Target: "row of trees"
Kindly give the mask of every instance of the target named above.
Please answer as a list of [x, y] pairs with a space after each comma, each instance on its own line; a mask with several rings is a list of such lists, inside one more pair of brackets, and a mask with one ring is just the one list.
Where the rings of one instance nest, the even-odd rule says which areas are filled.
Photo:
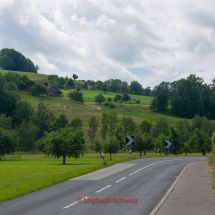
[[[105, 153], [109, 153], [111, 159], [111, 154], [116, 153], [121, 149], [125, 148], [125, 136], [133, 134], [135, 138], [135, 143], [132, 150], [135, 151], [139, 151], [141, 157], [142, 155], [142, 151], [146, 155], [146, 151], [156, 150], [160, 153], [168, 153], [168, 152], [164, 145], [165, 140], [169, 140], [172, 142], [172, 146], [169, 151], [174, 154], [202, 152], [204, 154], [211, 151], [212, 147], [211, 136], [215, 128], [215, 122], [211, 121], [204, 117], [196, 116], [192, 119], [192, 125], [186, 119], [179, 121], [173, 126], [169, 126], [167, 120], [164, 118], [159, 119], [157, 123], [153, 124], [147, 120], [143, 120], [140, 124], [135, 124], [131, 117], [127, 117], [125, 116], [120, 119], [114, 111], [109, 113], [103, 113], [101, 124], [101, 129], [100, 131], [101, 139], [96, 138], [96, 132], [93, 132], [93, 136], [91, 139], [93, 149], [101, 154], [102, 149]], [[96, 122], [96, 119], [93, 120]]]
[[28, 58], [27, 58], [24, 56], [19, 52], [13, 49], [9, 49], [5, 48], [0, 51], [0, 68], [4, 69], [5, 70], [21, 71], [26, 72], [30, 72], [37, 73], [39, 69], [39, 68], [36, 64], [36, 67], [33, 62]]
[[[54, 116], [52, 112], [48, 111], [42, 102], [38, 104], [37, 110], [33, 109], [29, 102], [21, 100], [14, 95], [1, 89], [0, 96], [3, 102], [0, 106], [0, 158], [6, 154], [16, 150], [27, 151], [31, 151], [36, 149], [48, 155], [53, 155], [57, 157], [63, 157], [63, 162], [65, 165], [66, 157], [72, 157], [77, 158], [84, 153], [86, 147], [83, 133], [82, 122], [79, 118], [74, 118], [70, 123], [65, 115], [61, 114], [58, 118]], [[192, 125], [186, 120], [181, 120], [174, 126], [169, 126], [166, 118], [160, 119], [154, 124], [144, 119], [140, 124], [135, 124], [131, 117], [124, 116], [120, 119], [115, 112], [102, 113], [101, 125], [99, 127], [99, 120], [94, 116], [90, 117], [89, 122], [88, 134], [90, 139], [92, 149], [100, 153], [103, 151], [110, 154], [110, 159], [112, 154], [125, 147], [125, 136], [133, 134], [135, 137], [135, 143], [132, 150], [140, 152], [140, 156], [147, 151], [159, 149], [160, 153], [167, 153], [163, 142], [168, 139], [173, 143], [170, 152], [174, 154], [201, 152], [204, 154], [210, 151], [212, 146], [211, 139], [211, 135], [215, 128], [215, 123], [209, 120], [205, 117], [195, 116], [192, 121]]]
[[158, 86], [155, 87], [153, 91], [154, 98], [153, 99], [150, 107], [152, 111], [157, 111], [161, 112], [166, 110], [169, 104], [171, 107], [171, 112], [176, 115], [180, 117], [185, 117], [190, 119], [197, 115], [204, 116], [210, 119], [215, 119], [215, 79], [213, 79], [211, 84], [205, 84], [202, 78], [195, 76], [197, 75], [191, 75], [185, 79], [183, 78], [177, 81], [171, 83], [167, 82], [163, 82]]

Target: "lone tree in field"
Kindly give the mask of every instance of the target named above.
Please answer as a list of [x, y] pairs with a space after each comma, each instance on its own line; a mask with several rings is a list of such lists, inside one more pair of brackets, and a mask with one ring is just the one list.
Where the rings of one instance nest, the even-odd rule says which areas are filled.
[[82, 132], [81, 130], [77, 130], [71, 131], [70, 127], [65, 127], [55, 132], [53, 131], [49, 133], [46, 133], [46, 136], [44, 140], [45, 146], [45, 151], [47, 154], [51, 154], [58, 158], [63, 156], [63, 164], [66, 164], [66, 157], [70, 157], [79, 158], [83, 151], [83, 145]]
[[95, 97], [95, 102], [98, 102], [99, 104], [99, 105], [103, 102], [105, 101], [105, 97], [101, 94], [100, 94], [96, 96]]

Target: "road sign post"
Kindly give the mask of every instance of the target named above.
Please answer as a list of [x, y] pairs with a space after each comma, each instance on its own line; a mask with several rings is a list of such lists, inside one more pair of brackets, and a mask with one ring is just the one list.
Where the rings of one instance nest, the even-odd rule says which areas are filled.
[[169, 140], [165, 140], [164, 143], [166, 149], [168, 149], [168, 155], [169, 153], [169, 149], [172, 145], [172, 144]]
[[101, 154], [102, 160], [102, 165], [104, 165], [104, 153]]

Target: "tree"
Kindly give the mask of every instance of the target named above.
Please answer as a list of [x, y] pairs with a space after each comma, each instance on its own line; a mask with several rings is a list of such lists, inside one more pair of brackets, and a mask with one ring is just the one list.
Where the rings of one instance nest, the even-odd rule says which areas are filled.
[[3, 128], [0, 128], [0, 161], [3, 155], [4, 157], [7, 154], [11, 153], [15, 151], [16, 143], [16, 139], [14, 137], [14, 132], [11, 130], [7, 130]]
[[97, 140], [95, 140], [95, 143], [93, 147], [94, 151], [99, 153], [101, 157], [102, 146], [101, 142]]
[[197, 76], [192, 74], [186, 79], [180, 79], [178, 82], [177, 80], [176, 89], [172, 97], [171, 98], [170, 102], [172, 106], [171, 111], [172, 109], [172, 113], [176, 114], [176, 115], [181, 117], [185, 117], [189, 119], [193, 118], [196, 115], [203, 115], [204, 110], [203, 105], [202, 98], [201, 94], [203, 86], [203, 79], [198, 77], [195, 77]]
[[34, 142], [36, 141], [39, 128], [30, 121], [23, 120], [22, 122], [17, 130], [17, 132], [19, 136], [19, 150], [24, 151], [28, 151], [26, 152], [33, 151], [34, 147]]
[[104, 149], [105, 153], [109, 153], [110, 155], [110, 160], [112, 160], [112, 155], [113, 153], [117, 153], [119, 149], [119, 145], [118, 141], [115, 137], [111, 137], [108, 141], [105, 141], [104, 145]]
[[16, 106], [17, 101], [19, 98], [14, 93], [0, 89], [0, 114], [6, 114], [6, 116], [11, 116]]
[[172, 144], [171, 148], [171, 152], [174, 154], [178, 154], [182, 153], [183, 149], [183, 144], [181, 140], [181, 136], [179, 132], [172, 126], [171, 125], [169, 135], [169, 139]]
[[8, 82], [3, 86], [3, 89], [10, 91], [14, 91], [17, 92], [18, 90], [16, 83], [12, 82], [12, 81]]
[[71, 131], [69, 127], [64, 127], [66, 128], [61, 128], [60, 130], [49, 132], [51, 133], [46, 133], [45, 140], [44, 138], [45, 146], [46, 150], [50, 152], [53, 155], [58, 158], [61, 157], [63, 158], [63, 164], [66, 164], [66, 157], [70, 157], [79, 158], [83, 150], [82, 135], [82, 131], [78, 130]]
[[15, 109], [13, 112], [12, 121], [13, 119], [13, 125], [15, 126], [19, 126], [25, 119], [26, 123], [27, 121], [28, 123], [33, 116], [34, 112], [34, 110], [30, 103], [24, 100], [25, 101], [21, 100], [17, 102]]
[[69, 121], [68, 120], [65, 114], [61, 114], [56, 120], [53, 126], [54, 130], [59, 130], [57, 129], [63, 128], [67, 126]]
[[83, 93], [81, 92], [75, 91], [73, 91], [69, 93], [68, 96], [69, 98], [75, 102], [78, 102], [83, 103], [84, 101], [83, 97]]
[[17, 51], [13, 49], [9, 49], [5, 48], [0, 51], [0, 67], [6, 70], [22, 71], [27, 72], [32, 72], [37, 73], [37, 69], [31, 60], [27, 58]]
[[73, 78], [74, 80], [78, 79], [78, 76], [75, 74], [73, 74]]
[[152, 141], [149, 134], [144, 134], [143, 136], [143, 132], [142, 134], [140, 127], [138, 127], [135, 133], [135, 140], [134, 149], [135, 151], [139, 151], [141, 157], [142, 157], [142, 153], [143, 151], [145, 156], [146, 155], [146, 151], [154, 149], [153, 148], [153, 146]]
[[125, 102], [125, 103], [130, 100], [131, 100], [131, 98], [127, 93], [123, 93], [122, 98], [121, 96], [121, 100]]
[[37, 96], [46, 95], [48, 94], [48, 90], [47, 89], [44, 85], [40, 84], [36, 84], [30, 88], [30, 91], [33, 96]]
[[72, 120], [70, 124], [70, 125], [73, 131], [74, 130], [82, 130], [82, 122], [80, 118], [77, 117], [73, 119]]
[[32, 120], [33, 120], [33, 123], [39, 128], [38, 133], [37, 139], [43, 137], [45, 132], [50, 132], [52, 129], [53, 125], [55, 121], [55, 117], [54, 117], [53, 113], [49, 112], [46, 108], [46, 107], [43, 102], [39, 102], [41, 103], [38, 103], [38, 107], [37, 110], [36, 110]]
[[116, 136], [120, 144], [121, 149], [125, 144], [125, 139], [127, 135], [130, 135], [134, 133], [136, 126], [136, 125], [131, 117], [129, 117], [123, 116], [122, 119], [120, 119], [117, 127]]
[[103, 83], [100, 89], [104, 92], [104, 93], [108, 91], [108, 85], [105, 83]]
[[114, 102], [120, 101], [121, 99], [121, 95], [120, 94], [116, 94], [114, 98]]
[[190, 148], [192, 152], [202, 152], [203, 155], [206, 155], [206, 152], [210, 152], [212, 149], [212, 144], [211, 139], [205, 132], [200, 129], [196, 128], [192, 136], [189, 141]]
[[140, 130], [141, 130], [143, 134], [148, 133], [150, 133], [152, 127], [152, 123], [146, 120], [143, 120], [140, 124]]
[[3, 129], [11, 130], [12, 128], [12, 118], [10, 117], [6, 117], [6, 115], [4, 114], [0, 114], [0, 128], [5, 128]]
[[166, 111], [166, 109], [168, 105], [168, 95], [167, 91], [160, 86], [158, 86], [155, 91], [154, 93], [154, 97], [151, 103], [150, 108], [153, 111], [157, 111], [159, 112]]
[[96, 118], [97, 117], [94, 116], [90, 117], [89, 124], [88, 134], [90, 138], [92, 145], [93, 148], [93, 145], [96, 134], [98, 128], [99, 122]]
[[157, 120], [159, 121], [152, 127], [152, 135], [155, 139], [156, 138], [161, 134], [163, 134], [167, 136], [169, 135], [169, 128], [168, 121], [164, 118], [161, 118]]
[[142, 95], [143, 93], [143, 89], [141, 84], [140, 84], [136, 81], [132, 81], [130, 85], [130, 93], [133, 94], [138, 95]]
[[105, 97], [101, 94], [100, 94], [96, 96], [95, 97], [95, 102], [98, 102], [99, 105], [102, 104], [100, 103], [105, 101]]

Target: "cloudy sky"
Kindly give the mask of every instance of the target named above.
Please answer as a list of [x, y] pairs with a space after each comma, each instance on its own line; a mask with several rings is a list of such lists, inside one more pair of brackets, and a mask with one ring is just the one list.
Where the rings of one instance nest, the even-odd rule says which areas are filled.
[[0, 48], [13, 48], [32, 60], [40, 68], [39, 73], [50, 74], [72, 77], [73, 74], [77, 74], [80, 80], [95, 80], [120, 79], [129, 83], [134, 80], [139, 82], [144, 87], [157, 85], [163, 81], [172, 81], [185, 78], [190, 74], [194, 74], [204, 79], [207, 84], [215, 77], [215, 0], [182, 0], [178, 1], [168, 0], [129, 0], [14, 0], [0, 0]]

